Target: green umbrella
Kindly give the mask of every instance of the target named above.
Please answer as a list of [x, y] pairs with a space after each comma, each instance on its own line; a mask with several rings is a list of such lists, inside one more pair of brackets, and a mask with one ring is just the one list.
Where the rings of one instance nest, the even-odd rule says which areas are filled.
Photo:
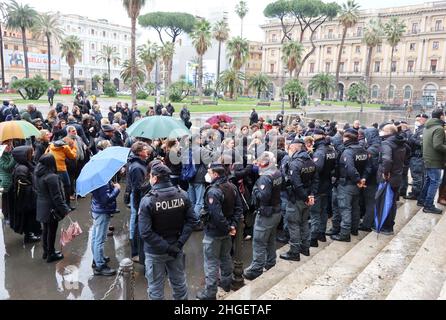
[[190, 136], [191, 133], [184, 124], [180, 121], [167, 116], [152, 116], [141, 119], [128, 128], [127, 132], [129, 136], [145, 138], [149, 139], [170, 138], [176, 138], [186, 136]]

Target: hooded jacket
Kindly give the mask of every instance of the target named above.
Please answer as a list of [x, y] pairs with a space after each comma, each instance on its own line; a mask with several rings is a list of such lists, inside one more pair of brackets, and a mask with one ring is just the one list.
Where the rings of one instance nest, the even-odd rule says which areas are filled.
[[406, 144], [407, 140], [400, 134], [396, 134], [388, 137], [384, 137], [380, 148], [379, 161], [379, 165], [377, 175], [377, 179], [379, 183], [384, 181], [383, 175], [390, 176], [389, 182], [394, 189], [398, 188], [401, 185], [404, 165], [409, 155], [407, 151]]
[[433, 168], [440, 169], [444, 168], [446, 156], [446, 144], [444, 126], [444, 122], [439, 119], [434, 118], [426, 121], [425, 129], [423, 135], [423, 156], [425, 163], [425, 168]]
[[131, 189], [131, 193], [133, 194], [133, 198], [135, 209], [138, 211], [141, 200], [143, 196], [141, 188], [143, 184], [146, 179], [147, 172], [148, 170], [147, 163], [137, 156], [132, 154], [130, 157], [128, 167], [128, 183]]
[[68, 159], [75, 160], [76, 159], [77, 151], [76, 144], [74, 144], [72, 148], [63, 141], [64, 140], [60, 140], [53, 143], [51, 143], [47, 151], [47, 153], [51, 153], [54, 157], [56, 161], [57, 172], [66, 172], [67, 170], [66, 163], [65, 161], [68, 157]]
[[55, 157], [51, 154], [45, 154], [40, 159], [34, 173], [35, 186], [37, 197], [37, 205], [36, 203], [37, 212], [36, 217], [39, 222], [44, 223], [48, 223], [53, 219], [52, 217], [51, 210], [56, 210], [61, 213], [67, 214], [70, 210], [65, 201], [62, 182], [56, 172], [56, 162]]
[[16, 164], [16, 163], [11, 153], [4, 152], [2, 156], [0, 158], [0, 187], [3, 188], [5, 193], [9, 190], [12, 184], [12, 172]]

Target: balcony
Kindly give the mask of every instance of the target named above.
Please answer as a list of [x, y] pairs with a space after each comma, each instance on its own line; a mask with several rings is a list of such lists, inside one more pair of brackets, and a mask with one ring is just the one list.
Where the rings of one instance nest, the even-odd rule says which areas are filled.
[[444, 26], [437, 26], [435, 27], [431, 27], [430, 31], [433, 32], [440, 32], [444, 31]]
[[421, 30], [419, 29], [413, 29], [409, 31], [408, 30], [407, 35], [416, 35], [421, 33]]

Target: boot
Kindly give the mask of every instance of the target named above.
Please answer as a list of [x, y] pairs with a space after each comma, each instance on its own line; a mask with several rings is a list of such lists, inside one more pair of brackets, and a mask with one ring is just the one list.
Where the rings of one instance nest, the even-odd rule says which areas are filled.
[[350, 242], [351, 240], [350, 235], [346, 235], [336, 234], [337, 235], [332, 235], [331, 238], [333, 240], [343, 242]]
[[285, 260], [294, 261], [300, 261], [300, 254], [298, 253], [293, 253], [289, 251], [285, 253], [280, 255], [280, 258]]
[[310, 247], [318, 247], [318, 239], [311, 239], [310, 242]]
[[438, 200], [437, 202], [442, 205], [446, 205], [446, 185], [442, 185], [439, 190], [439, 195]]

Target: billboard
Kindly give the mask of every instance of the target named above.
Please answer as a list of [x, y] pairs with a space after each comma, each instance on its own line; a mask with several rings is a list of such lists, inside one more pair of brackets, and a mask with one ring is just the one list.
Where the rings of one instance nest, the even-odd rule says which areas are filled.
[[[9, 50], [5, 50], [4, 53], [5, 67], [12, 69], [24, 69], [24, 55], [23, 51]], [[48, 58], [47, 54], [41, 54], [32, 52], [28, 52], [28, 63], [30, 69], [44, 70], [48, 70]], [[59, 71], [60, 69], [60, 56], [52, 55], [51, 60], [52, 70]]]
[[[216, 78], [217, 68], [217, 61], [215, 60], [203, 60], [203, 83], [204, 87], [210, 80], [213, 83], [215, 83], [217, 76]], [[196, 78], [196, 73], [198, 70], [198, 64], [195, 62], [191, 61], [187, 61], [186, 64], [186, 81], [190, 82], [194, 84], [195, 84]]]

